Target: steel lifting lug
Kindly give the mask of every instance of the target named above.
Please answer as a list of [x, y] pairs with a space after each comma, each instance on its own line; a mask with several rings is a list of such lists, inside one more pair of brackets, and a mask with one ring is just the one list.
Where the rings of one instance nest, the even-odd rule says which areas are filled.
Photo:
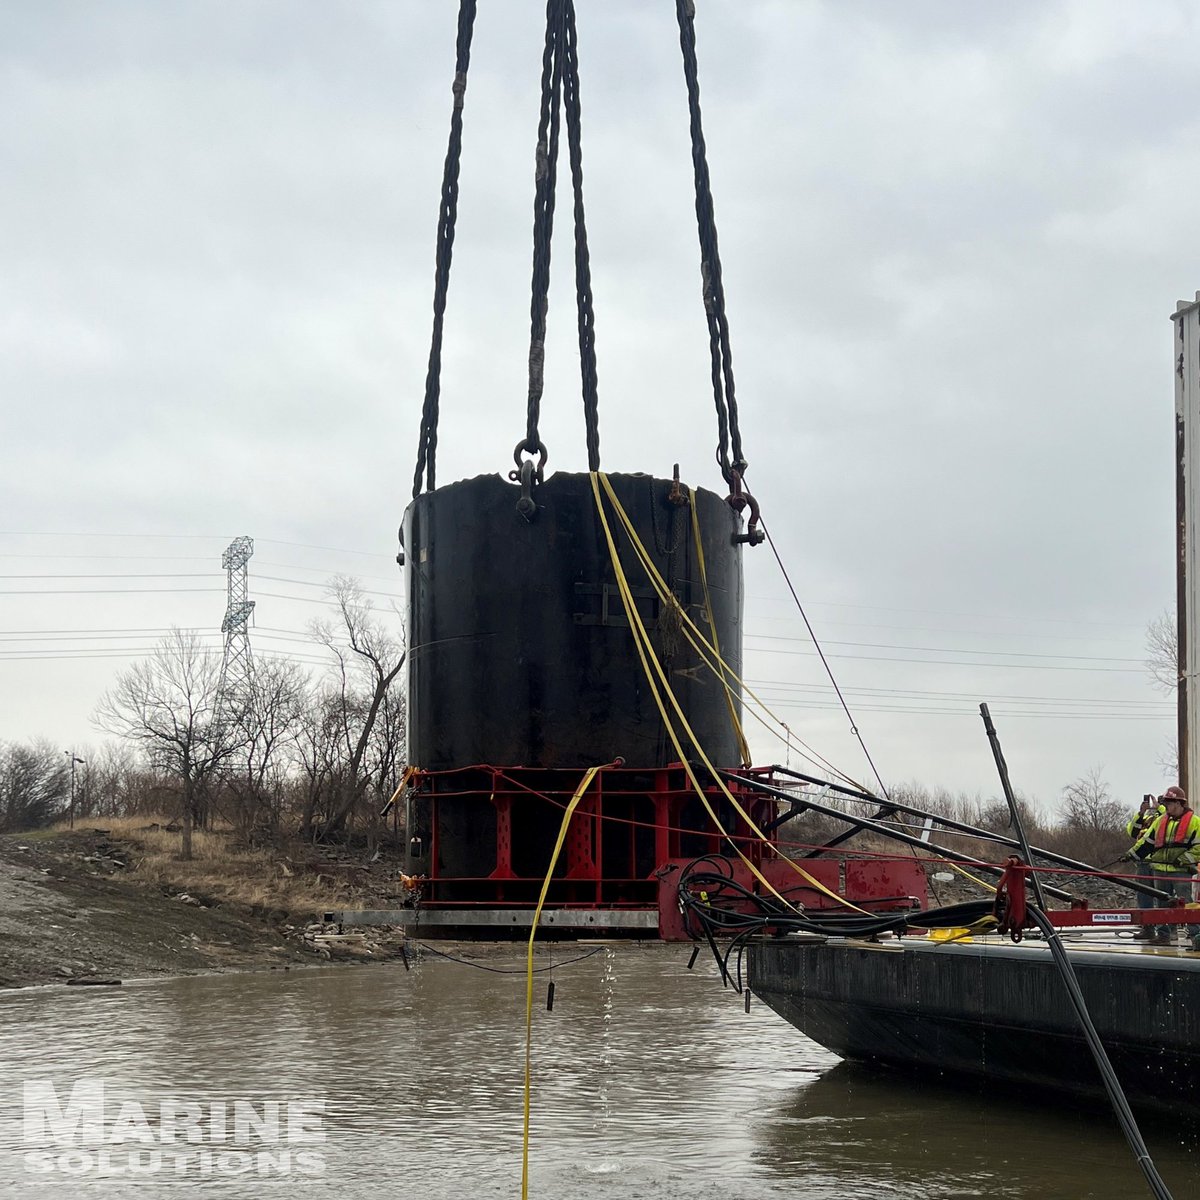
[[519, 472], [519, 479], [521, 490], [521, 494], [516, 506], [517, 513], [527, 522], [531, 522], [536, 514], [537, 506], [532, 494], [535, 470], [532, 460], [527, 460], [520, 465]]
[[667, 497], [668, 502], [677, 506], [685, 506], [688, 502], [687, 488], [681, 486], [680, 479], [680, 468], [677, 462], [673, 467], [673, 475], [672, 484]]
[[539, 457], [534, 473], [534, 482], [538, 484], [542, 483], [544, 478], [544, 470], [548, 456], [547, 447], [539, 440], [524, 439], [516, 444], [513, 456], [516, 470], [509, 473], [509, 478], [515, 482], [519, 481], [522, 469], [528, 460], [522, 460], [522, 452]]
[[[548, 455], [547, 447], [539, 440], [532, 442], [528, 439], [524, 439], [514, 448], [514, 460], [516, 468], [508, 473], [508, 479], [521, 485], [521, 495], [516, 506], [517, 513], [530, 523], [536, 514], [537, 505], [533, 498], [533, 487], [543, 481], [544, 469]], [[539, 455], [536, 467], [532, 458], [523, 460], [521, 456], [523, 452]]]
[[759, 527], [760, 513], [758, 503], [751, 493], [743, 487], [741, 471], [733, 470], [731, 474], [731, 491], [726, 501], [738, 514], [749, 507], [750, 515], [745, 532], [733, 535], [734, 544], [744, 543], [752, 546], [761, 544], [765, 539], [765, 532]]

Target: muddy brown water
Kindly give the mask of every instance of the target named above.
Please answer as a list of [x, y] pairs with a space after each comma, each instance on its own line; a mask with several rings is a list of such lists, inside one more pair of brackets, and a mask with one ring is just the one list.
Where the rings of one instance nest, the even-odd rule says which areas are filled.
[[[523, 947], [443, 947], [473, 959], [474, 967], [426, 953], [410, 972], [397, 965], [175, 978], [106, 989], [42, 988], [0, 994], [0, 1194], [48, 1197], [182, 1195], [331, 1197], [520, 1197], [525, 996]], [[686, 947], [562, 945], [553, 948], [554, 1007], [545, 1010], [547, 973], [536, 976], [529, 1196], [548, 1200], [721, 1197], [738, 1200], [785, 1196], [805, 1200], [948, 1200], [965, 1197], [1125, 1200], [1149, 1194], [1114, 1124], [1107, 1116], [912, 1082], [841, 1064], [757, 1003], [748, 1015], [702, 957], [689, 973]], [[1157, 1164], [1178, 1200], [1200, 1195], [1200, 1140], [1194, 1127], [1143, 1122]], [[84, 1128], [96, 1091], [76, 1092], [81, 1123], [71, 1126], [70, 1088], [104, 1086], [100, 1128]], [[295, 1142], [287, 1142], [285, 1107], [274, 1125], [270, 1103], [296, 1104]]]

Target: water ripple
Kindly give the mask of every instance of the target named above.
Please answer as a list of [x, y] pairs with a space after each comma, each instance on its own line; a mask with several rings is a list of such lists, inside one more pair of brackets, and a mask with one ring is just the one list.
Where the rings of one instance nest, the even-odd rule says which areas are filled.
[[[693, 1198], [699, 1186], [714, 1185], [733, 1200], [786, 1196], [803, 1200], [946, 1200], [971, 1196], [1122, 1200], [1138, 1191], [1138, 1176], [1115, 1132], [1099, 1139], [1071, 1114], [1039, 1115], [1034, 1123], [1005, 1106], [864, 1073], [841, 1064], [759, 1004], [744, 1014], [740, 998], [721, 987], [710, 966], [685, 971], [686, 949], [623, 944], [555, 971], [555, 1009], [544, 1009], [546, 975], [535, 982], [530, 1160], [532, 1197]], [[127, 1196], [131, 1181], [26, 1173], [21, 1123], [22, 1081], [48, 1078], [64, 1096], [76, 1078], [103, 1078], [110, 1097], [136, 1100], [157, 1112], [160, 1100], [324, 1100], [324, 1173], [285, 1182], [301, 1199], [394, 1197], [400, 1187], [419, 1185], [422, 1200], [520, 1195], [525, 998], [523, 947], [471, 947], [460, 951], [513, 974], [487, 973], [428, 954], [409, 972], [398, 966], [214, 976], [142, 983], [109, 990], [35, 989], [0, 996], [0, 1192], [50, 1197]], [[1194, 1179], [1196, 1147], [1166, 1142], [1154, 1148], [1167, 1178]], [[272, 1179], [231, 1176], [204, 1179], [204, 1190], [236, 1200], [262, 1195]], [[149, 1177], [136, 1188], [137, 1196], [176, 1195], [188, 1182]], [[1087, 1162], [1078, 1153], [1080, 1138], [1089, 1138]]]

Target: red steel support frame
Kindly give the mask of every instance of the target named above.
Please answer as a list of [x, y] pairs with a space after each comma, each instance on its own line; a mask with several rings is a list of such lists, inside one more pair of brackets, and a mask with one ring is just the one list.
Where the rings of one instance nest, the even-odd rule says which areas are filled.
[[[481, 765], [454, 771], [420, 773], [416, 792], [428, 795], [428, 854], [426, 872], [426, 904], [450, 903], [525, 906], [529, 886], [543, 882], [534, 862], [547, 855], [557, 833], [563, 811], [583, 771]], [[556, 873], [557, 902], [576, 907], [630, 907], [652, 909], [656, 906], [655, 868], [666, 861], [703, 853], [730, 854], [729, 844], [695, 800], [696, 794], [682, 763], [645, 770], [634, 767], [608, 768], [597, 776], [581, 801], [568, 830], [561, 866]], [[756, 865], [773, 858], [773, 852], [759, 843], [745, 819], [729, 814], [727, 829]], [[447, 874], [441, 866], [448, 839], [473, 838], [480, 838], [451, 860], [469, 864], [465, 873]], [[740, 804], [760, 826], [773, 812], [771, 801], [735, 789]], [[718, 788], [708, 790], [708, 803], [725, 811], [729, 806]], [[537, 851], [530, 854], [530, 836], [537, 838]]]
[[[1166, 907], [1145, 909], [1135, 907], [1092, 909], [1086, 900], [1078, 899], [1067, 910], [1045, 910], [1045, 917], [1054, 928], [1110, 928], [1118, 926], [1200, 925], [1200, 908], [1177, 898]], [[1003, 875], [997, 885], [997, 906], [998, 930], [1019, 940], [1022, 930], [1036, 927], [1036, 923], [1027, 915], [1028, 901], [1027, 886], [1031, 868], [1014, 855], [1006, 861]]]

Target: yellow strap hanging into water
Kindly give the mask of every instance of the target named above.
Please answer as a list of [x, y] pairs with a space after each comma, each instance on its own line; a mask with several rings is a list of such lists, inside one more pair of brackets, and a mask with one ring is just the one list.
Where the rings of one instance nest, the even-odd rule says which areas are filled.
[[526, 1044], [525, 1051], [523, 1141], [522, 1176], [522, 1200], [528, 1200], [528, 1160], [531, 1083], [531, 1040], [534, 962], [534, 942], [539, 920], [558, 859], [573, 815], [587, 789], [602, 767], [595, 766], [588, 769], [584, 777], [566, 808], [532, 920], [527, 950]]

